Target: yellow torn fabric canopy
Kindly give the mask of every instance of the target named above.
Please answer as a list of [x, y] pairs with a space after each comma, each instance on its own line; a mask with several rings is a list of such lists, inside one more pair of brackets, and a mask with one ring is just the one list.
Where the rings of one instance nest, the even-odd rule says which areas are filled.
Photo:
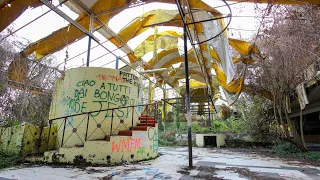
[[165, 24], [174, 26], [181, 23], [180, 19], [181, 19], [179, 12], [175, 10], [164, 10], [160, 9], [156, 10], [150, 11], [136, 18], [119, 32], [118, 35], [124, 42], [128, 42], [131, 39], [139, 35], [144, 32], [150, 28], [151, 28], [150, 25], [157, 24], [164, 22], [171, 21], [173, 22], [167, 23]]
[[[62, 49], [66, 46], [73, 43], [78, 40], [85, 36], [83, 33], [73, 26], [69, 24], [69, 25], [58, 30], [52, 33], [52, 34], [29, 45], [24, 51], [26, 55], [36, 52], [37, 59], [47, 55], [55, 52]], [[117, 8], [119, 11], [108, 13], [102, 13], [96, 16], [103, 22], [108, 23], [110, 19], [120, 12], [125, 9], [127, 4], [127, 0], [107, 1], [103, 0], [99, 0], [89, 9], [94, 13], [98, 13], [108, 9]], [[142, 28], [142, 23], [137, 21], [126, 29], [124, 29], [117, 35], [124, 39], [121, 39], [126, 42], [137, 35], [145, 31], [147, 28], [136, 32], [136, 34], [134, 34], [129, 30], [133, 30], [129, 27], [133, 27], [140, 24], [140, 28]], [[196, 8], [200, 8], [202, 7], [209, 10], [213, 13], [217, 14], [218, 12], [206, 4], [201, 1], [191, 0], [190, 3], [192, 7]], [[82, 13], [75, 21], [81, 25], [88, 30], [89, 24], [89, 19], [90, 19], [86, 13]], [[120, 47], [122, 44], [117, 38], [109, 37], [110, 41], [118, 47]], [[148, 24], [152, 23], [148, 21], [160, 22], [158, 19], [152, 18], [152, 14], [146, 14], [144, 15], [151, 17], [144, 21]], [[161, 2], [175, 4], [175, 0], [155, 0], [152, 2]], [[100, 26], [96, 21], [94, 24], [94, 28], [98, 28]], [[27, 0], [16, 0], [16, 1], [28, 3]], [[130, 59], [137, 59], [132, 54]], [[160, 15], [168, 18], [168, 15], [162, 14]], [[135, 3], [138, 0], [132, 0], [131, 3]], [[158, 18], [164, 19], [158, 15], [154, 15]], [[6, 12], [1, 9], [0, 13]], [[40, 3], [36, 0], [31, 0], [34, 1]], [[6, 16], [0, 16], [1, 18]], [[180, 20], [181, 18], [176, 17]]]
[[[320, 4], [320, 1], [318, 0], [245, 0], [245, 2], [262, 3], [267, 3], [284, 4], [303, 4], [301, 5], [308, 4]], [[227, 0], [230, 1], [239, 2], [243, 2], [243, 0]]]
[[229, 38], [229, 42], [230, 46], [236, 50], [240, 55], [240, 57], [234, 57], [233, 59], [233, 63], [243, 62], [245, 64], [252, 64], [254, 63], [254, 59], [258, 59], [263, 60], [262, 54], [261, 53], [257, 46], [255, 44], [251, 44], [245, 41], [231, 38]]
[[[155, 36], [151, 35], [135, 48], [134, 52], [136, 57], [139, 58], [143, 56], [149, 52], [156, 51], [160, 49], [170, 50], [178, 48], [178, 38], [183, 35], [179, 32], [173, 31], [163, 31], [165, 32], [160, 32]], [[237, 63], [241, 61], [246, 64], [253, 64], [254, 60], [250, 57], [253, 53], [260, 57], [262, 55], [256, 45], [251, 45], [248, 42], [240, 40], [229, 38], [230, 46], [234, 48], [242, 56], [238, 57], [234, 57], [233, 60], [234, 63]], [[221, 61], [216, 51], [210, 46], [210, 55], [207, 55], [208, 49], [207, 51], [208, 44], [204, 43], [199, 46], [206, 57], [210, 57], [220, 62]], [[169, 60], [166, 62], [171, 62], [173, 63], [168, 63], [163, 67], [168, 67], [173, 64], [183, 61], [181, 59], [177, 61], [177, 59], [173, 60]], [[161, 51], [160, 55], [160, 59], [166, 55], [165, 53], [172, 53], [169, 51]], [[174, 53], [177, 50], [173, 50]], [[153, 66], [152, 64], [149, 65]], [[156, 42], [156, 44], [153, 43]]]
[[[37, 58], [40, 58], [49, 54], [51, 54], [80, 39], [85, 35], [77, 29], [73, 25], [69, 25], [60, 29], [48, 36], [31, 44], [24, 50], [26, 55], [36, 52]], [[149, 28], [143, 28], [143, 26], [151, 25], [154, 23], [160, 22], [159, 23], [172, 20], [179, 20], [181, 19], [179, 14], [176, 10], [176, 15], [168, 13], [169, 11], [166, 12], [162, 11], [153, 11], [146, 13], [141, 16], [146, 18], [141, 21], [137, 20], [119, 32], [118, 36], [125, 43], [139, 34], [147, 30]], [[93, 13], [97, 13], [102, 12], [109, 9], [115, 8], [119, 9], [119, 11], [108, 13], [101, 13], [96, 16], [103, 22], [108, 23], [111, 18], [126, 8], [127, 0], [122, 0], [112, 1], [98, 0], [90, 9]], [[213, 8], [201, 1], [197, 0], [190, 0], [190, 6], [193, 8], [199, 8], [207, 11], [214, 15], [223, 15]], [[75, 21], [81, 25], [88, 30], [89, 24], [89, 18], [86, 13], [82, 13]], [[107, 37], [110, 41], [118, 47], [123, 45], [121, 41], [117, 38], [113, 37]], [[174, 0], [153, 0], [153, 2], [159, 2], [175, 4], [177, 2]], [[172, 26], [182, 26], [181, 21], [174, 21], [165, 25]], [[129, 58], [132, 62], [137, 58], [132, 54], [130, 54]], [[94, 24], [94, 28], [101, 27], [96, 21]], [[135, 3], [137, 0], [132, 0], [131, 3]], [[133, 29], [138, 27], [140, 29]]]
[[237, 51], [243, 56], [248, 56], [252, 53], [254, 53], [258, 55], [260, 55], [261, 54], [259, 50], [255, 44], [250, 45], [248, 42], [241, 40], [230, 38], [228, 38], [230, 46], [234, 48]]
[[178, 40], [182, 35], [183, 34], [175, 31], [163, 31], [165, 32], [160, 32], [155, 35], [157, 36], [152, 35], [147, 38], [140, 44], [134, 49], [134, 53], [137, 58], [139, 58], [143, 56], [147, 53], [150, 52], [155, 51], [158, 49], [170, 50], [171, 49], [177, 48], [178, 44]]
[[226, 82], [226, 76], [222, 70], [220, 69], [216, 63], [213, 63], [212, 66], [214, 69], [216, 73], [216, 77], [219, 83], [223, 88], [229, 92], [234, 93], [240, 93], [242, 89], [244, 82], [244, 78], [235, 79], [233, 80], [228, 84]]
[[[194, 79], [190, 79], [189, 84], [190, 88], [194, 88], [205, 87], [207, 86], [206, 83], [201, 82]], [[185, 83], [181, 86], [185, 86], [184, 87], [186, 86]]]
[[42, 3], [38, 0], [5, 0], [0, 2], [0, 32], [1, 32], [7, 27], [15, 20], [26, 10], [30, 7], [36, 8], [37, 7], [42, 5]]
[[[82, 32], [72, 25], [69, 25], [58, 30], [54, 32], [50, 35], [35, 42], [29, 45], [24, 51], [25, 54], [28, 55], [35, 52], [38, 59], [49, 54], [51, 54], [62, 49], [66, 46], [73, 43], [78, 40], [85, 36]], [[117, 7], [121, 10], [124, 10], [127, 2], [126, 0], [108, 1], [103, 0], [99, 0], [89, 9], [94, 13], [102, 12], [104, 10], [111, 9]], [[75, 21], [88, 30], [90, 22], [90, 17], [86, 13], [82, 13]], [[97, 17], [103, 22], [108, 22], [112, 17], [119, 12], [112, 12], [110, 13], [105, 13]], [[100, 27], [96, 21], [94, 24], [94, 28]], [[134, 3], [134, 0], [131, 2]]]

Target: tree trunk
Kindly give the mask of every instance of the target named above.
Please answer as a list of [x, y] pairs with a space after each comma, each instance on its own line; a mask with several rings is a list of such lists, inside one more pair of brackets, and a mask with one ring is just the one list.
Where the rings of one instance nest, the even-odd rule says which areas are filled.
[[305, 143], [303, 129], [303, 116], [302, 112], [303, 112], [301, 109], [300, 114], [300, 133], [302, 145], [304, 149], [302, 149], [302, 151], [307, 152], [308, 151]]
[[279, 126], [280, 128], [277, 116], [276, 108], [275, 95], [274, 93], [273, 95], [273, 109], [274, 117], [276, 124], [276, 132], [278, 135], [282, 135], [281, 134], [279, 130]]
[[283, 136], [288, 139], [289, 137], [288, 129], [287, 129], [285, 124], [283, 120], [281, 108], [281, 105], [277, 107], [278, 112], [280, 121], [282, 128], [280, 128]]
[[293, 141], [289, 140], [290, 141], [296, 145], [302, 152], [306, 152], [307, 150], [303, 144], [302, 140], [298, 134], [295, 126], [293, 123], [293, 122], [289, 116], [287, 111], [285, 108], [285, 116], [291, 131], [292, 136], [293, 136], [292, 140]]

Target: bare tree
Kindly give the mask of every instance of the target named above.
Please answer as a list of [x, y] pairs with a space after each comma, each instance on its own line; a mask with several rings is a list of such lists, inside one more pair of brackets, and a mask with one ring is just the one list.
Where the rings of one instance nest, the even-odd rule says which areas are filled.
[[26, 57], [22, 54], [18, 52], [20, 49], [24, 48], [24, 44], [18, 41], [10, 39], [12, 40], [3, 40], [0, 45], [0, 69], [1, 67], [0, 76], [0, 121], [4, 124], [9, 122], [29, 122], [41, 126], [45, 125], [48, 118], [54, 84], [55, 79], [61, 77], [61, 72], [55, 69], [50, 67], [50, 63], [53, 57], [48, 57], [42, 60], [41, 62], [32, 60], [32, 57]]
[[[306, 151], [306, 147], [303, 140], [303, 131], [301, 126], [300, 135], [297, 134], [297, 129], [294, 125], [293, 121], [289, 118], [286, 106], [286, 97], [292, 94], [297, 85], [307, 80], [303, 71], [320, 59], [320, 47], [319, 43], [320, 35], [319, 31], [320, 27], [320, 6], [291, 6], [273, 5], [268, 7], [268, 13], [260, 12], [265, 16], [269, 15], [262, 23], [261, 30], [257, 36], [257, 43], [267, 58], [262, 62], [255, 64], [255, 68], [248, 73], [248, 80], [249, 84], [259, 87], [268, 91], [272, 94], [273, 108], [274, 119], [280, 128], [279, 132], [283, 138], [290, 140], [298, 146], [304, 151]], [[293, 137], [292, 139], [288, 130], [289, 125]]]

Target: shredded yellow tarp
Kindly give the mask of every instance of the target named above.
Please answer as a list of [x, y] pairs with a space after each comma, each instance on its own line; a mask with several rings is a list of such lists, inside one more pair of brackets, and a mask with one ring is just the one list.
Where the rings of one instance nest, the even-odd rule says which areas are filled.
[[[182, 79], [186, 78], [181, 76], [184, 71], [175, 71], [177, 72], [173, 72], [172, 75], [170, 73], [170, 78], [169, 78], [166, 80], [174, 86], [172, 87], [177, 87], [178, 83], [178, 82], [181, 78]], [[194, 75], [201, 75], [201, 72], [195, 71], [190, 71], [189, 73], [190, 77]], [[180, 77], [177, 77], [178, 76]]]
[[241, 56], [233, 58], [233, 63], [243, 62], [245, 64], [253, 64], [254, 62], [252, 56], [255, 56], [262, 60], [263, 60], [262, 54], [261, 53], [257, 46], [255, 44], [251, 44], [245, 41], [240, 40], [231, 38], [229, 38], [229, 42], [230, 46], [234, 48], [237, 52], [239, 52]]
[[[166, 78], [167, 82], [174, 86], [172, 87], [177, 87], [179, 79], [180, 80], [185, 78], [185, 72], [184, 70], [176, 69], [171, 71], [170, 72], [168, 78]], [[204, 78], [203, 80], [202, 71], [201, 73], [200, 68], [198, 71], [194, 69], [190, 69], [189, 72], [190, 78], [193, 79], [197, 79], [198, 81], [205, 82]], [[208, 67], [207, 71], [211, 70]]]
[[30, 7], [36, 8], [37, 7], [42, 5], [42, 3], [38, 0], [5, 0], [0, 3], [0, 32], [1, 32], [7, 27], [15, 20], [26, 10]]
[[[318, 0], [245, 0], [245, 2], [262, 3], [267, 3], [284, 4], [303, 4], [301, 5], [306, 4], [320, 4], [320, 1]], [[243, 2], [243, 0], [227, 0], [230, 1], [239, 2]]]
[[[207, 86], [206, 83], [201, 82], [194, 79], [190, 79], [189, 84], [189, 85], [191, 88], [206, 87]], [[181, 86], [186, 86], [185, 83]]]
[[[49, 54], [51, 54], [59, 50], [63, 49], [66, 45], [71, 44], [77, 40], [78, 40], [85, 36], [82, 32], [72, 25], [69, 25], [58, 30], [54, 32], [50, 35], [31, 44], [24, 50], [25, 54], [28, 55], [35, 52], [38, 59]], [[102, 0], [98, 0], [90, 9], [93, 13], [97, 13], [107, 9], [111, 9], [116, 7], [119, 8], [119, 11], [124, 10], [126, 7], [127, 0], [108, 1]], [[90, 18], [85, 12], [78, 17], [75, 21], [88, 30], [90, 22]], [[99, 15], [99, 19], [103, 22], [108, 22], [112, 17], [119, 12], [112, 12], [110, 13], [104, 13], [103, 15]], [[94, 28], [98, 28], [99, 24], [95, 22], [94, 24]], [[119, 47], [122, 44], [118, 41]], [[114, 38], [113, 42], [117, 41]], [[132, 3], [137, 2], [133, 0]]]
[[159, 10], [154, 10], [147, 12], [140, 16], [136, 18], [119, 32], [118, 35], [124, 42], [128, 42], [131, 39], [139, 35], [144, 32], [150, 28], [151, 28], [150, 25], [156, 24], [169, 21], [172, 21], [165, 24], [169, 26], [174, 26], [178, 24], [181, 24], [181, 21], [177, 21], [181, 19], [179, 12], [175, 10], [167, 10], [157, 9]]
[[[216, 51], [210, 46], [209, 49], [210, 47], [210, 53], [211, 57], [218, 61], [218, 62], [222, 62], [221, 61]], [[203, 51], [203, 46], [205, 46], [205, 44], [201, 45], [200, 46]]]
[[[158, 34], [156, 38], [156, 49], [163, 49], [167, 50], [174, 49], [178, 47], [178, 40], [182, 35], [182, 33], [174, 31], [166, 31], [158, 33]], [[144, 56], [147, 53], [155, 50], [154, 45], [154, 35], [150, 35], [150, 36], [137, 46], [134, 51], [137, 58]], [[209, 52], [211, 57], [220, 62], [220, 58], [218, 56], [216, 51], [211, 47], [210, 48], [210, 52]], [[208, 44], [204, 43], [200, 45], [200, 47], [204, 54], [206, 55], [208, 51], [207, 45]]]
[[155, 35], [151, 35], [147, 38], [140, 44], [134, 49], [134, 55], [138, 58], [139, 58], [145, 55], [146, 53], [154, 51], [156, 49], [161, 49], [168, 50], [172, 49], [177, 48], [178, 44], [178, 40], [182, 35], [182, 33], [174, 31], [164, 31], [156, 34], [156, 37]]
[[227, 78], [223, 71], [220, 69], [216, 63], [212, 63], [212, 67], [213, 67], [216, 73], [216, 77], [220, 85], [229, 92], [232, 93], [240, 93], [242, 89], [244, 82], [244, 78], [240, 78], [232, 80], [229, 84], [226, 84]]
[[[55, 32], [47, 37], [32, 44], [25, 50], [27, 55], [33, 53], [31, 52], [36, 52], [38, 59], [44, 56], [55, 52], [83, 37], [83, 33], [80, 32], [71, 25], [67, 26]], [[37, 0], [20, 0], [10, 1], [11, 6], [11, 7], [4, 6], [5, 3], [10, 2], [6, 0], [0, 4], [0, 19], [1, 23], [0, 30], [1, 31], [5, 28], [11, 23], [21, 14], [29, 7], [36, 7], [41, 5], [41, 2]], [[98, 0], [90, 9], [93, 13], [97, 13], [108, 9], [117, 8], [120, 12], [126, 8], [127, 0], [108, 1], [102, 0]], [[198, 9], [202, 9], [211, 13], [216, 17], [222, 14], [216, 10], [205, 3], [201, 1], [197, 0], [191, 0], [189, 1], [191, 8]], [[285, 4], [304, 4], [304, 2], [315, 4], [320, 4], [320, 0], [306, 0], [302, 2], [294, 0], [278, 0], [274, 3]], [[87, 29], [89, 23], [87, 14], [83, 12], [76, 21], [81, 24]], [[118, 11], [114, 11], [116, 12], [106, 13], [98, 16], [100, 20], [107, 23], [110, 19], [118, 13]], [[152, 2], [161, 2], [174, 4], [175, 0], [156, 0]], [[268, 0], [260, 0], [257, 2], [271, 2]], [[122, 44], [114, 39], [112, 41], [118, 44]], [[137, 0], [132, 0], [131, 3], [137, 2]], [[256, 0], [251, 0], [248, 2], [256, 2]], [[135, 58], [131, 55], [131, 59]]]
[[239, 62], [243, 62], [245, 64], [250, 64], [250, 65], [254, 63], [254, 60], [252, 58], [240, 57], [235, 57], [234, 56], [233, 61], [234, 64]]
[[[192, 102], [197, 102], [206, 100], [209, 101], [208, 92], [206, 87], [202, 87], [202, 88], [191, 89], [190, 92], [191, 97], [190, 100]], [[180, 94], [183, 96], [185, 96], [186, 92], [185, 87], [183, 90], [183, 87], [180, 91]], [[218, 92], [215, 91], [211, 92], [211, 94], [218, 94], [216, 93]], [[212, 98], [216, 99], [215, 97]], [[213, 106], [212, 109], [213, 111]]]
[[[180, 56], [178, 48], [174, 48], [176, 49], [164, 50], [157, 54], [157, 59], [155, 59], [153, 58], [148, 61], [148, 65], [153, 68], [167, 68], [174, 64], [185, 61], [184, 60], [184, 56]], [[194, 56], [193, 50], [189, 50], [188, 53], [188, 61], [193, 63], [197, 63], [197, 62]]]
[[[153, 40], [155, 36], [151, 35], [148, 37], [140, 44], [135, 49], [135, 55], [138, 59], [143, 56], [147, 53], [152, 51], [156, 51], [158, 49], [163, 49], [167, 50], [176, 49], [178, 46], [178, 39], [182, 34], [178, 32], [174, 31], [165, 31], [157, 34], [155, 41]], [[233, 60], [234, 63], [237, 63], [241, 61], [246, 64], [253, 64], [254, 60], [249, 56], [253, 53], [261, 57], [260, 51], [255, 44], [251, 45], [248, 42], [240, 40], [229, 38], [229, 42], [231, 47], [233, 47], [236, 51], [240, 53], [241, 57], [234, 57]], [[221, 61], [216, 51], [210, 46], [210, 52], [209, 52], [211, 57], [221, 63]], [[168, 67], [173, 64], [180, 62], [182, 62], [180, 57], [179, 61], [178, 59], [173, 60], [169, 60], [164, 67]], [[207, 54], [208, 50], [206, 42], [200, 45], [201, 50], [205, 54]], [[162, 58], [167, 54], [174, 52], [175, 50], [171, 51], [162, 51], [158, 60]], [[156, 41], [156, 49], [154, 42]], [[153, 67], [155, 65], [149, 64]], [[169, 63], [169, 61], [172, 62], [173, 63]]]
[[251, 44], [245, 41], [231, 38], [228, 38], [230, 46], [234, 48], [237, 51], [243, 56], [248, 56], [252, 53], [257, 53], [255, 54], [259, 55], [261, 54], [258, 48], [255, 44], [249, 45]]
[[[77, 29], [73, 25], [69, 25], [56, 31], [50, 35], [29, 45], [25, 50], [25, 54], [28, 55], [36, 51], [37, 59], [47, 55], [55, 52], [62, 49], [67, 45], [72, 43], [82, 38], [85, 35]], [[117, 11], [100, 15], [97, 17], [103, 22], [108, 23], [110, 19], [120, 12], [126, 8], [127, 0], [108, 1], [102, 0], [98, 0], [90, 9], [93, 13], [97, 13], [109, 9], [116, 8], [120, 11]], [[118, 35], [126, 42], [132, 38], [148, 29], [149, 28], [143, 28], [143, 30], [137, 30], [133, 34], [131, 27], [135, 27], [140, 25], [140, 28], [148, 24], [151, 25], [149, 21], [160, 22], [159, 20], [152, 18], [152, 14], [151, 17], [146, 20], [146, 24], [137, 21], [132, 24], [127, 28], [122, 30]], [[192, 8], [200, 8], [208, 11], [212, 14], [217, 15], [221, 15], [221, 13], [216, 10], [203, 2], [198, 0], [190, 0], [190, 4]], [[86, 13], [82, 13], [76, 20], [78, 23], [88, 30], [89, 24], [89, 18]], [[109, 40], [118, 47], [121, 47], [121, 42], [116, 38], [110, 37]], [[175, 4], [175, 0], [153, 0], [153, 2], [159, 2]], [[129, 56], [130, 61], [133, 62], [136, 58], [132, 53]], [[166, 25], [172, 25], [176, 23], [182, 23], [180, 22], [173, 22]], [[96, 29], [99, 25], [95, 22], [94, 26]], [[131, 3], [137, 2], [137, 0], [132, 0]], [[176, 19], [180, 19], [178, 13]]]
[[[156, 38], [156, 47], [158, 48], [154, 48], [154, 40], [153, 42], [154, 35], [151, 35], [147, 38], [140, 44], [136, 47], [134, 51], [137, 58], [144, 56], [146, 53], [157, 50], [158, 49], [163, 49], [167, 50], [176, 49], [178, 48], [178, 38], [182, 36], [181, 32], [171, 31], [170, 31], [159, 32]], [[210, 56], [220, 62], [220, 59], [217, 54], [215, 50], [211, 47], [210, 48]], [[207, 54], [208, 50], [207, 49], [207, 45], [208, 44], [204, 43], [200, 45], [201, 49], [206, 56], [209, 57]], [[162, 57], [164, 56], [166, 51], [161, 51]], [[189, 54], [189, 56], [193, 56], [195, 55], [192, 55], [193, 51], [192, 52], [187, 54]], [[175, 60], [173, 64], [182, 61], [177, 61]], [[167, 67], [172, 64], [167, 64], [166, 68]], [[166, 52], [171, 54], [171, 51]]]

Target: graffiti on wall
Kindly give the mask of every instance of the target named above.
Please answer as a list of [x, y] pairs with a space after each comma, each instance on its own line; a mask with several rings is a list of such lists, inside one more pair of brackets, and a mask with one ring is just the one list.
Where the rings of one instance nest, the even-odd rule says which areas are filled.
[[152, 140], [152, 144], [150, 146], [150, 150], [154, 151], [152, 152], [157, 152], [159, 147], [158, 144], [158, 133], [156, 129], [157, 128], [149, 128], [148, 131], [148, 137], [151, 142]]
[[143, 148], [142, 146], [137, 152], [137, 154], [142, 154], [146, 153], [145, 150], [144, 146]]
[[125, 139], [121, 139], [117, 142], [112, 141], [112, 152], [136, 152], [140, 149], [140, 145], [141, 139], [139, 138], [129, 138]]
[[139, 87], [139, 81], [138, 77], [130, 73], [122, 71], [119, 71], [119, 75], [112, 75], [100, 74], [96, 77], [100, 80], [103, 81], [111, 81], [121, 83], [126, 83], [131, 84], [137, 87]]
[[[132, 74], [121, 71], [119, 71], [119, 75], [111, 75], [101, 74], [97, 75], [95, 79], [88, 79], [79, 81], [75, 83], [76, 89], [73, 90], [73, 95], [62, 96], [61, 104], [69, 110], [63, 115], [68, 115], [80, 113], [89, 111], [88, 107], [91, 107], [90, 110], [101, 110], [116, 107], [136, 105], [141, 104], [137, 99], [139, 96], [136, 91], [136, 89], [124, 84], [131, 84], [139, 88], [139, 79]], [[115, 110], [114, 117], [124, 118], [128, 118], [129, 114], [132, 109], [130, 108], [123, 108]], [[112, 116], [111, 111], [104, 111], [104, 118], [111, 118]], [[103, 112], [97, 112], [92, 114], [93, 117], [97, 116]], [[143, 110], [139, 107], [138, 110], [140, 112]], [[91, 99], [89, 103], [87, 100], [88, 98]]]

